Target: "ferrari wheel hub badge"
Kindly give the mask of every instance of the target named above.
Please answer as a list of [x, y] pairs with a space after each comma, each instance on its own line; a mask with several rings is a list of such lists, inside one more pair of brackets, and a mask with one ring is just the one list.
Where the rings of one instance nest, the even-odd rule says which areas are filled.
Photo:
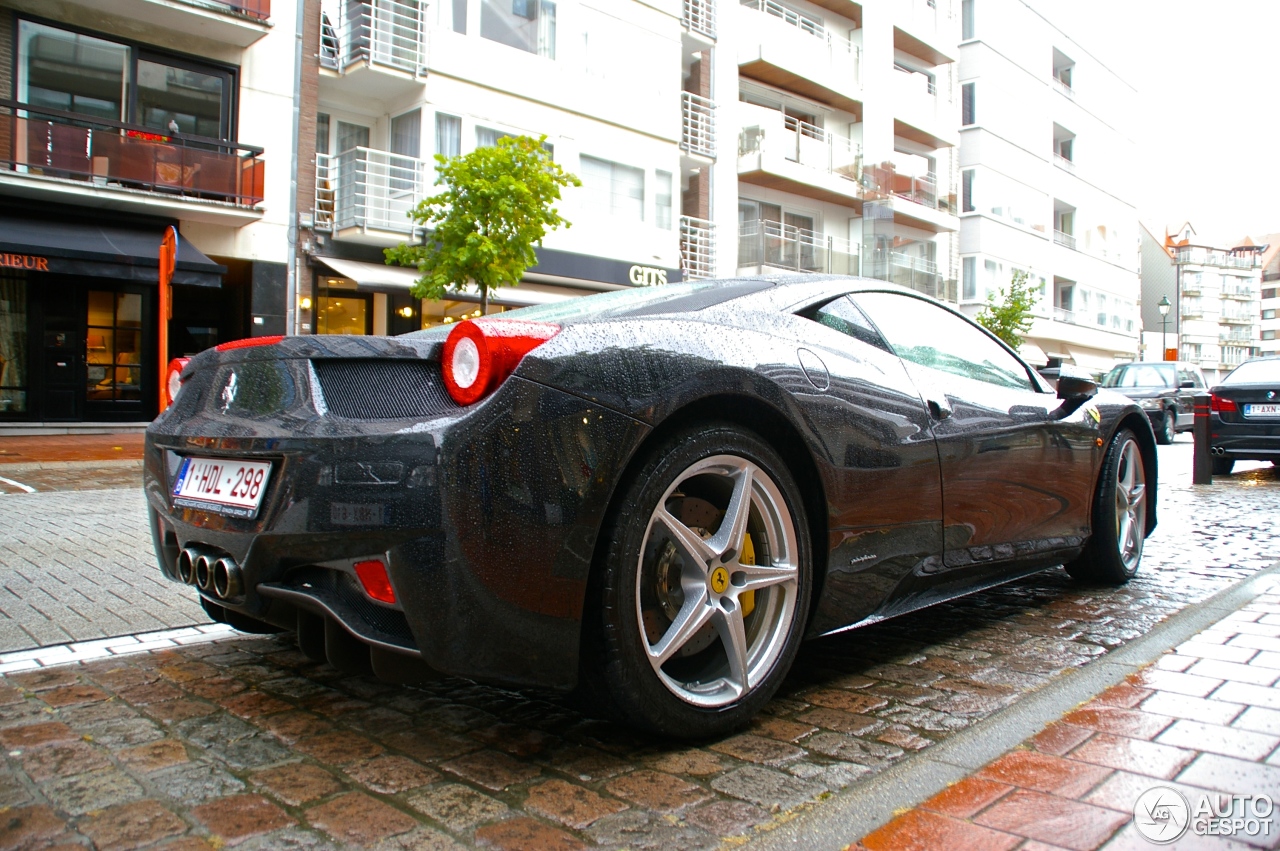
[[718, 594], [722, 594], [727, 588], [729, 584], [729, 575], [727, 570], [723, 567], [718, 567], [710, 574], [710, 583], [713, 591]]

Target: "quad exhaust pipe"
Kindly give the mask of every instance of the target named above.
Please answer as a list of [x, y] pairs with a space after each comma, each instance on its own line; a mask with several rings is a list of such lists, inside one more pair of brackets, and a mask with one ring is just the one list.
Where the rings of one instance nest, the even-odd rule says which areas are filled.
[[226, 600], [242, 596], [244, 589], [241, 569], [233, 558], [197, 545], [190, 545], [180, 550], [176, 564], [176, 574], [182, 582], [195, 586], [204, 592], [222, 600]]

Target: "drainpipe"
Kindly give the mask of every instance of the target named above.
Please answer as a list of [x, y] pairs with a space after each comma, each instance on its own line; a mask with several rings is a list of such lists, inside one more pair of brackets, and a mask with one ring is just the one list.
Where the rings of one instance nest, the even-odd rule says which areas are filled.
[[298, 232], [297, 188], [298, 160], [298, 145], [300, 126], [302, 92], [301, 77], [306, 0], [296, 0], [295, 42], [294, 70], [293, 75], [294, 87], [292, 117], [290, 183], [288, 214], [288, 225], [286, 232], [288, 261], [286, 265], [286, 332], [292, 335], [299, 334], [297, 301], [299, 264], [297, 254]]

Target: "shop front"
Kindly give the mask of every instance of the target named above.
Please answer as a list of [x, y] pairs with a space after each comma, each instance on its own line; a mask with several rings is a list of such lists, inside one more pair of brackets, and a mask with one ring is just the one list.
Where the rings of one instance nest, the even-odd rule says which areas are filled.
[[[0, 421], [43, 422], [144, 422], [154, 417], [158, 408], [159, 373], [157, 296], [158, 249], [165, 226], [159, 223], [132, 227], [0, 217]], [[174, 289], [219, 287], [226, 268], [210, 260], [187, 241], [180, 241]]]

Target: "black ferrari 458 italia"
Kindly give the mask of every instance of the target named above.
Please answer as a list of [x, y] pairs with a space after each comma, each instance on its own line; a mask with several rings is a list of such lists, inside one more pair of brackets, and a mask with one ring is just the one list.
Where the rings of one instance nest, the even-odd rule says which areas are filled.
[[607, 293], [389, 338], [307, 336], [242, 340], [199, 354], [175, 376], [176, 398], [147, 431], [145, 484], [156, 550], [165, 575], [195, 586], [210, 616], [245, 630], [295, 630], [302, 650], [339, 667], [406, 682], [444, 673], [507, 686], [585, 690], [618, 719], [681, 738], [713, 735], [744, 724], [777, 690], [804, 639], [867, 624], [1060, 564], [1081, 580], [1122, 584], [1134, 574], [1155, 519], [1156, 441], [1142, 409], [1085, 378], [1063, 374], [1055, 391], [998, 339], [945, 305], [877, 280], [811, 276], [705, 281]]

